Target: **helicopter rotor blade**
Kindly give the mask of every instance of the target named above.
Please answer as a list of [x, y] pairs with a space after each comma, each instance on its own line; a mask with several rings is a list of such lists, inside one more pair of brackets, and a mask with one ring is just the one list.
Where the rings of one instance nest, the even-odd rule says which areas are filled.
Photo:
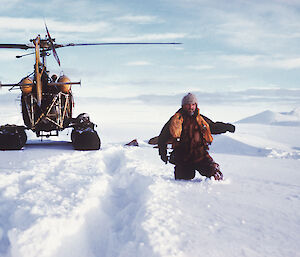
[[60, 67], [60, 60], [57, 53], [55, 49], [55, 44], [53, 44], [54, 41], [52, 39], [48, 30], [46, 23], [45, 22], [45, 26], [46, 30], [49, 40], [53, 55], [55, 59], [59, 65]]
[[77, 43], [59, 44], [55, 44], [55, 48], [67, 47], [72, 46], [85, 46], [108, 45], [167, 45], [165, 44], [171, 45], [169, 44], [174, 45], [181, 44], [183, 43], [177, 43], [173, 42], [169, 43], [151, 42], [134, 43], [124, 42], [118, 42], [114, 43]]
[[0, 44], [0, 48], [5, 48], [18, 49], [22, 49], [26, 50], [30, 48], [34, 48], [34, 46], [32, 46], [25, 44]]
[[53, 46], [52, 53], [53, 51], [53, 55], [60, 67], [61, 62], [60, 64], [60, 60], [56, 51], [54, 47]]

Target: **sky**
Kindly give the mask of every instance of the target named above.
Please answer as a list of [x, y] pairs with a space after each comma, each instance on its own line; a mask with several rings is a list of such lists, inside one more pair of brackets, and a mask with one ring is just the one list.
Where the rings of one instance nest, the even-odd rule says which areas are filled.
[[[64, 73], [73, 81], [82, 81], [81, 87], [72, 90], [86, 96], [124, 97], [148, 94], [164, 95], [198, 91], [214, 92], [237, 91], [255, 88], [267, 89], [271, 88], [292, 89], [299, 88], [300, 68], [300, 2], [295, 0], [233, 0], [229, 2], [225, 0], [155, 0], [147, 1], [137, 0], [125, 1], [117, 0], [105, 1], [88, 0], [84, 1], [68, 0], [37, 1], [33, 0], [1, 0], [0, 43], [27, 43], [38, 35], [45, 36], [45, 20], [52, 37], [56, 39], [56, 43], [135, 42], [180, 42], [182, 45], [147, 45], [70, 47], [56, 50], [62, 63], [60, 68], [51, 55], [47, 60], [48, 69], [51, 73]], [[0, 49], [0, 80], [3, 84], [20, 82], [21, 78], [33, 71], [33, 55], [16, 60], [15, 55], [31, 52], [30, 50]]]

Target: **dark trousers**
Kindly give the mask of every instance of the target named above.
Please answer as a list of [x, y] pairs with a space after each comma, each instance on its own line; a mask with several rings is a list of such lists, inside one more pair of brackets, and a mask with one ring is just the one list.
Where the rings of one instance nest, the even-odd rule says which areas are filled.
[[219, 168], [219, 165], [213, 161], [213, 160], [209, 155], [200, 161], [196, 163], [180, 164], [176, 164], [174, 172], [175, 177], [176, 181], [178, 179], [190, 180], [194, 178], [195, 177], [195, 173], [196, 169], [202, 176], [210, 177], [213, 176], [218, 180], [223, 178], [222, 174]]

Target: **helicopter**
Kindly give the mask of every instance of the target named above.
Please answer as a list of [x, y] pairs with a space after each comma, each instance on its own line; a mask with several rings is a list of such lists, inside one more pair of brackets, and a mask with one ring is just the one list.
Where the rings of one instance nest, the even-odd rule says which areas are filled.
[[55, 74], [50, 77], [49, 72], [46, 66], [46, 58], [52, 54], [60, 67], [61, 63], [56, 49], [66, 47], [76, 46], [117, 45], [139, 45], [162, 44], [182, 44], [180, 43], [98, 43], [77, 43], [57, 44], [51, 36], [45, 22], [46, 35], [43, 39], [39, 34], [36, 38], [30, 40], [30, 44], [0, 44], [0, 48], [19, 49], [26, 50], [31, 49], [35, 51], [15, 57], [20, 58], [29, 55], [35, 55], [34, 71], [30, 74], [22, 78], [18, 83], [8, 84], [0, 84], [0, 87], [11, 87], [10, 90], [17, 87], [21, 89], [21, 109], [24, 125], [7, 124], [0, 126], [0, 150], [19, 150], [23, 148], [27, 141], [27, 136], [25, 130], [30, 130], [34, 132], [37, 137], [42, 137], [58, 136], [59, 132], [67, 128], [73, 128], [71, 135], [71, 141], [75, 150], [99, 150], [101, 146], [101, 140], [95, 128], [96, 124], [90, 121], [90, 116], [86, 113], [81, 113], [76, 118], [72, 117], [74, 102], [72, 91], [72, 85], [78, 85], [82, 82], [73, 82], [64, 74], [58, 77]]

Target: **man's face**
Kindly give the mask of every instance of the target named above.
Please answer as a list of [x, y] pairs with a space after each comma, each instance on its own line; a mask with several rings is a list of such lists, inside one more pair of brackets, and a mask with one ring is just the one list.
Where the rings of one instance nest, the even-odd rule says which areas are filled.
[[183, 105], [183, 109], [190, 115], [192, 116], [194, 113], [196, 109], [196, 104], [185, 104], [187, 105]]

